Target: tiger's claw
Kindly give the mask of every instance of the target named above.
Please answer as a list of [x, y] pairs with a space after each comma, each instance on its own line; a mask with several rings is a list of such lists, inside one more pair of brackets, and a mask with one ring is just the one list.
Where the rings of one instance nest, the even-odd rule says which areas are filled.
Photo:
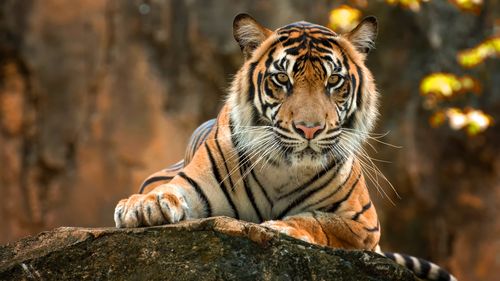
[[130, 228], [144, 226], [151, 226], [175, 223], [185, 219], [187, 207], [184, 200], [182, 200], [175, 195], [163, 192], [161, 193], [136, 194], [126, 199], [120, 200], [115, 209], [114, 216], [115, 223], [117, 228]]
[[305, 231], [301, 230], [289, 225], [285, 222], [277, 220], [272, 220], [261, 223], [262, 226], [278, 231], [278, 232], [292, 237], [309, 243], [315, 243], [315, 239], [308, 233]]

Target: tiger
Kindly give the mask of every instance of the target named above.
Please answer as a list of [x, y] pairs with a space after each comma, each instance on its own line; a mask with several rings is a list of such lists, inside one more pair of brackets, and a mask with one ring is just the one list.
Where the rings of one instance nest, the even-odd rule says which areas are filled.
[[335, 248], [368, 250], [377, 252], [412, 270], [418, 277], [433, 280], [457, 280], [453, 276], [437, 265], [422, 259], [397, 253], [381, 252], [379, 245], [381, 228], [362, 169], [362, 163], [357, 154], [373, 129], [378, 115], [379, 96], [372, 73], [365, 65], [368, 52], [373, 49], [377, 31], [376, 17], [366, 17], [350, 32], [339, 34], [326, 27], [303, 21], [293, 23], [272, 31], [247, 14], [238, 14], [233, 21], [233, 35], [240, 47], [245, 61], [232, 81], [225, 102], [216, 119], [209, 120], [196, 129], [191, 138], [183, 160], [152, 175], [144, 181], [138, 193], [120, 201], [115, 208], [114, 219], [117, 228], [125, 228], [171, 224], [186, 220], [216, 216], [225, 216], [256, 223], [284, 234], [310, 243]]

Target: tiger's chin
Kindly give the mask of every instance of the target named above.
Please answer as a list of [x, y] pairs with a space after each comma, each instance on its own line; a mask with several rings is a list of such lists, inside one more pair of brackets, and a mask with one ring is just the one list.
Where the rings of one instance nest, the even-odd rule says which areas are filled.
[[305, 148], [305, 149], [288, 154], [288, 161], [292, 166], [304, 168], [319, 168], [328, 166], [334, 160], [332, 155], [325, 153], [319, 152], [309, 147]]

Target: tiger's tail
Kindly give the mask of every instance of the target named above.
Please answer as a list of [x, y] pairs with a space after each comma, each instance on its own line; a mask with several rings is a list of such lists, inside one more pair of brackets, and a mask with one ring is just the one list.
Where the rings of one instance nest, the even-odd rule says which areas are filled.
[[408, 255], [397, 253], [383, 252], [378, 245], [375, 252], [386, 257], [407, 268], [414, 272], [417, 277], [425, 280], [442, 281], [458, 281], [453, 275], [449, 273], [441, 267], [433, 263], [423, 259]]

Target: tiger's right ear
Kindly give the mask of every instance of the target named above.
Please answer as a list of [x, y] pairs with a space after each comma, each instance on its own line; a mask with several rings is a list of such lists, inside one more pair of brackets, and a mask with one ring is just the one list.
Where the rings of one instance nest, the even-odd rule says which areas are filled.
[[235, 18], [233, 22], [233, 36], [240, 46], [246, 60], [250, 58], [254, 50], [267, 38], [272, 34], [272, 31], [260, 25], [257, 21], [247, 14], [238, 14]]

